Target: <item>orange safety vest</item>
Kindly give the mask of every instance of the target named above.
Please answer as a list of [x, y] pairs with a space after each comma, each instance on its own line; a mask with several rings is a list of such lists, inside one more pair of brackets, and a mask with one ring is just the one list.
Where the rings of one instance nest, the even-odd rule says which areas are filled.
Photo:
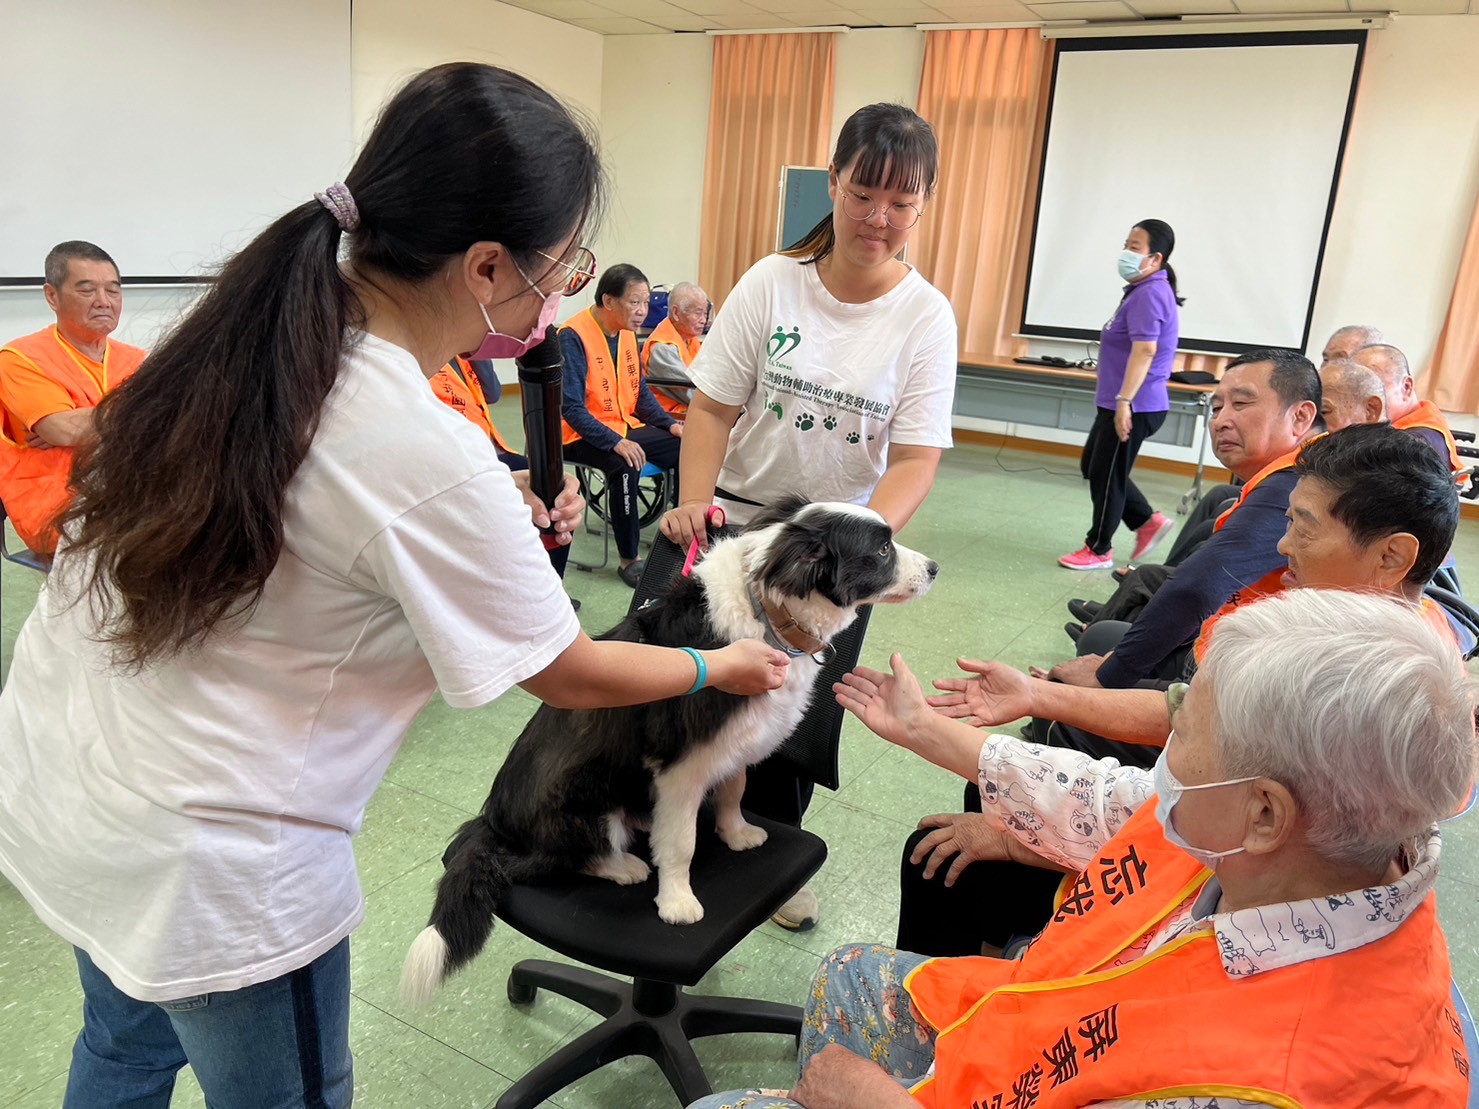
[[477, 374], [467, 359], [456, 357], [429, 380], [434, 392], [439, 399], [462, 414], [489, 436], [499, 450], [505, 453], [513, 453], [501, 436], [491, 418], [490, 409]]
[[[937, 1030], [935, 1073], [912, 1088], [917, 1102], [938, 1109], [1067, 1109], [1111, 1099], [1147, 1100], [1192, 1096], [1243, 1098], [1291, 1109], [1337, 1106], [1430, 1107], [1466, 1105], [1469, 1065], [1461, 1027], [1450, 1001], [1451, 969], [1432, 894], [1387, 937], [1354, 949], [1232, 979], [1224, 967], [1216, 932], [1204, 929], [1176, 938], [1123, 966], [1104, 968], [1204, 888], [1212, 872], [1164, 839], [1149, 798], [1070, 889], [1045, 931], [1017, 961], [970, 957], [931, 960], [910, 973], [904, 984], [924, 1021]], [[1305, 936], [1313, 943], [1331, 943], [1331, 936]]]
[[[1203, 660], [1216, 623], [1241, 606], [1284, 590], [1282, 578], [1288, 567], [1279, 567], [1255, 582], [1236, 591], [1221, 608], [1203, 622], [1193, 648], [1195, 659], [1199, 666]], [[1214, 526], [1214, 531], [1220, 530], [1256, 487], [1269, 476], [1292, 468], [1295, 464], [1302, 446], [1281, 456], [1259, 471], [1244, 485], [1236, 502], [1219, 516]]]
[[[54, 521], [68, 506], [72, 497], [68, 485], [75, 450], [69, 447], [31, 448], [26, 445], [28, 429], [9, 410], [0, 412], [0, 498], [21, 539], [32, 550], [42, 554], [54, 553], [58, 539]], [[68, 342], [55, 325], [7, 343], [3, 348], [44, 373], [66, 391], [75, 409], [95, 408], [105, 394], [131, 376], [146, 357], [145, 350], [116, 341], [107, 340], [102, 364], [94, 363]]]
[[[572, 330], [582, 340], [587, 362], [586, 407], [600, 423], [625, 438], [629, 430], [644, 426], [635, 416], [642, 374], [635, 333], [624, 329], [618, 333], [618, 356], [620, 372], [613, 363], [606, 336], [588, 308], [571, 319], [560, 330]], [[562, 421], [564, 430], [563, 443], [568, 444], [580, 438], [576, 431]]]
[[[670, 318], [665, 318], [649, 335], [641, 353], [644, 374], [648, 368], [650, 353], [654, 344], [671, 344], [678, 348], [685, 367], [691, 366], [702, 346], [703, 336], [696, 336], [687, 343]], [[654, 395], [661, 406], [670, 413], [679, 418], [686, 414], [688, 406], [655, 389]]]
[[1392, 421], [1392, 426], [1401, 429], [1425, 428], [1439, 432], [1443, 437], [1447, 449], [1450, 468], [1455, 474], [1466, 467], [1459, 454], [1449, 424], [1439, 408], [1430, 401], [1422, 401], [1414, 410], [1398, 420]]

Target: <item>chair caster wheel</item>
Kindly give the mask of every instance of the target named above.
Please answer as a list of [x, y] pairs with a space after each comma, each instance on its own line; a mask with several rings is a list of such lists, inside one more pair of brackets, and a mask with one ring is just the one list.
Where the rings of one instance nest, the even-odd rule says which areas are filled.
[[507, 997], [511, 1004], [522, 1006], [532, 1004], [538, 991], [535, 986], [522, 983], [517, 981], [511, 976], [507, 984]]

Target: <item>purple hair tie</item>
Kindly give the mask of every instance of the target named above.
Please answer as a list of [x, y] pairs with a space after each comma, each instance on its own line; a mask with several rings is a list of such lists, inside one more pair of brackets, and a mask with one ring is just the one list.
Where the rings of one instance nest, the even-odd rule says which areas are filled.
[[353, 232], [359, 228], [361, 221], [357, 206], [347, 186], [342, 182], [336, 182], [323, 191], [314, 193], [315, 199], [326, 209], [333, 214], [343, 232]]

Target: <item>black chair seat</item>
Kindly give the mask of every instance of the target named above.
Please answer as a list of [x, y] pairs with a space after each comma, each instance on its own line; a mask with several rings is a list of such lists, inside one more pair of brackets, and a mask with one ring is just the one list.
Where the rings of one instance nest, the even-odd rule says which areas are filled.
[[[579, 875], [551, 884], [511, 886], [498, 907], [498, 916], [512, 928], [564, 955], [618, 974], [693, 986], [752, 930], [764, 922], [819, 870], [826, 857], [826, 844], [812, 833], [748, 815], [749, 821], [766, 829], [770, 837], [764, 845], [744, 852], [731, 851], [714, 833], [712, 815], [706, 808], [700, 815], [699, 833], [690, 874], [693, 891], [706, 910], [702, 921], [678, 927], [661, 922], [656, 909], [657, 876], [655, 870], [645, 883], [624, 887], [605, 879]], [[640, 844], [635, 853], [646, 856]]]
[[714, 834], [712, 813], [702, 812], [690, 879], [706, 913], [700, 923], [669, 926], [656, 916], [656, 873], [643, 884], [623, 887], [607, 880], [580, 875], [547, 884], [512, 886], [502, 898], [496, 915], [516, 930], [564, 955], [633, 979], [629, 983], [582, 967], [542, 960], [525, 960], [513, 966], [506, 986], [510, 1003], [532, 1004], [539, 988], [549, 989], [601, 1014], [607, 1019], [578, 1036], [516, 1081], [498, 1100], [495, 1109], [532, 1109], [594, 1070], [631, 1054], [656, 1060], [683, 1106], [713, 1092], [690, 1042], [694, 1038], [734, 1032], [775, 1032], [799, 1039], [803, 1014], [799, 1006], [749, 999], [684, 994], [682, 987], [694, 985], [753, 929], [763, 922], [818, 870], [827, 856], [824, 841], [809, 832], [749, 816], [770, 834], [766, 844], [745, 852], [731, 852]]

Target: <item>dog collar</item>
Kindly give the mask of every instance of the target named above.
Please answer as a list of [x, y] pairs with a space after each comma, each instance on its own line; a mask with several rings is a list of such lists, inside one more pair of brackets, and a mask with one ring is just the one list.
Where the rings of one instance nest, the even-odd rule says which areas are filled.
[[826, 664], [834, 655], [832, 646], [804, 629], [783, 605], [776, 605], [767, 598], [762, 598], [752, 585], [747, 588], [754, 616], [765, 624], [764, 640], [791, 657], [798, 657], [804, 654], [812, 655], [818, 662]]

